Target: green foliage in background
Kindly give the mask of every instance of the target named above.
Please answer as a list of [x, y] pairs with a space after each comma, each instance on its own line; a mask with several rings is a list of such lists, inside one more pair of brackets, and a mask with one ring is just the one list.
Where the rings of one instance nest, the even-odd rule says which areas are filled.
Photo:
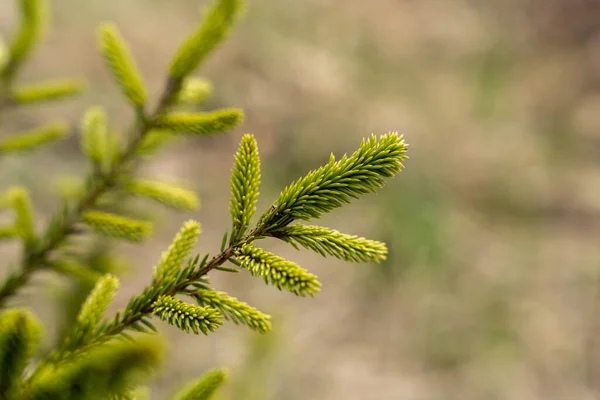
[[[260, 248], [259, 240], [271, 237], [325, 255], [353, 262], [383, 262], [388, 251], [384, 243], [349, 235], [322, 226], [304, 225], [301, 221], [312, 221], [362, 195], [375, 191], [402, 169], [407, 147], [400, 135], [393, 133], [365, 138], [353, 154], [335, 158], [287, 186], [269, 208], [254, 218], [262, 180], [258, 143], [251, 133], [243, 136], [235, 158], [231, 176], [231, 228], [224, 236], [221, 248], [212, 255], [193, 252], [202, 228], [197, 221], [187, 220], [156, 264], [149, 284], [110, 319], [104, 316], [118, 289], [119, 262], [112, 251], [114, 239], [141, 242], [151, 236], [153, 225], [122, 206], [131, 197], [144, 197], [182, 212], [196, 209], [200, 202], [194, 193], [171, 183], [138, 178], [136, 172], [143, 155], [150, 155], [176, 135], [206, 136], [229, 132], [241, 124], [245, 115], [237, 107], [203, 112], [189, 112], [179, 108], [202, 101], [213, 91], [210, 83], [191, 75], [214, 49], [220, 45], [243, 9], [240, 0], [217, 0], [196, 29], [174, 55], [168, 71], [164, 90], [155, 107], [149, 107], [148, 89], [118, 27], [106, 23], [98, 29], [98, 47], [107, 67], [136, 114], [128, 136], [115, 136], [106, 112], [96, 105], [87, 109], [79, 126], [81, 149], [88, 162], [88, 173], [81, 184], [64, 192], [64, 203], [43, 229], [39, 229], [28, 190], [11, 186], [0, 198], [3, 210], [14, 215], [12, 222], [0, 227], [0, 240], [20, 240], [23, 245], [19, 268], [12, 269], [0, 285], [0, 399], [139, 399], [155, 366], [161, 362], [164, 352], [155, 324], [159, 320], [192, 334], [211, 334], [228, 320], [264, 334], [271, 329], [271, 317], [246, 303], [212, 286], [208, 275], [212, 272], [233, 273], [247, 270], [253, 276], [263, 279], [265, 283], [300, 296], [315, 296], [322, 287], [316, 276], [293, 262]], [[41, 0], [20, 0], [22, 22], [9, 46], [0, 73], [1, 82], [0, 101], [2, 108], [61, 98], [78, 92], [83, 86], [76, 81], [64, 80], [20, 87], [15, 85], [16, 75], [42, 33], [46, 6]], [[10, 307], [11, 301], [41, 271], [58, 273], [80, 284], [74, 292], [81, 301], [76, 309], [65, 307], [65, 317], [58, 344], [47, 352], [37, 351], [41, 341], [41, 325], [28, 310]], [[0, 140], [0, 155], [28, 150], [63, 139], [70, 129], [64, 124], [51, 124]], [[227, 376], [224, 370], [212, 370], [176, 393], [174, 399], [210, 399]]]

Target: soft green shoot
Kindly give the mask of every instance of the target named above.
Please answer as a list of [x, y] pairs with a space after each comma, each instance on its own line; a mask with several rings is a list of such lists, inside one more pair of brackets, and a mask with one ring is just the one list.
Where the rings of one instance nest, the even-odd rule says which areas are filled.
[[27, 59], [36, 43], [37, 43], [43, 33], [46, 17], [46, 4], [44, 0], [19, 0], [19, 4], [21, 20], [16, 33], [9, 44], [9, 57], [2, 71], [2, 76], [5, 81], [9, 81], [14, 75], [22, 63]]
[[174, 400], [208, 400], [213, 399], [216, 392], [227, 378], [227, 371], [223, 369], [214, 369], [204, 373], [200, 378], [188, 384], [177, 393], [173, 399]]
[[5, 399], [10, 399], [15, 398], [20, 385], [20, 379], [28, 360], [33, 354], [40, 340], [41, 326], [29, 310], [15, 308], [0, 314], [0, 398]]
[[109, 147], [108, 128], [108, 118], [105, 111], [100, 107], [95, 106], [90, 108], [85, 112], [81, 122], [80, 132], [81, 134], [81, 147], [84, 154], [95, 164], [106, 169], [110, 164], [111, 156]]
[[41, 146], [53, 143], [64, 139], [69, 134], [67, 124], [60, 122], [55, 122], [27, 131], [15, 134], [8, 138], [0, 141], [0, 156], [4, 153], [22, 152], [34, 150]]
[[100, 211], [87, 211], [82, 216], [82, 221], [99, 233], [112, 237], [125, 239], [134, 242], [139, 242], [143, 240], [152, 233], [152, 224], [145, 221], [140, 221]]
[[363, 140], [358, 150], [349, 157], [345, 155], [338, 161], [331, 154], [329, 163], [309, 173], [284, 189], [275, 203], [261, 218], [261, 228], [268, 232], [285, 226], [295, 220], [308, 220], [321, 217], [323, 214], [350, 202], [351, 198], [357, 198], [361, 195], [371, 192], [382, 187], [386, 178], [391, 178], [403, 168], [402, 162], [406, 157], [407, 146], [402, 137], [396, 133], [389, 133], [381, 136], [378, 142], [375, 135]]
[[197, 105], [201, 103], [212, 93], [213, 89], [212, 84], [208, 81], [204, 79], [198, 78], [190, 78], [186, 80], [186, 81], [177, 99], [177, 103], [181, 105]]
[[153, 304], [153, 313], [158, 316], [161, 320], [177, 327], [187, 333], [192, 332], [197, 335], [201, 332], [206, 335], [210, 332], [215, 331], [218, 327], [222, 325], [222, 315], [218, 310], [208, 307], [204, 307], [192, 305], [170, 296], [161, 296]]
[[14, 187], [9, 190], [9, 193], [11, 203], [16, 215], [16, 221], [15, 226], [28, 247], [31, 246], [35, 239], [35, 221], [33, 208], [29, 194], [26, 189], [18, 187]]
[[166, 129], [178, 134], [207, 135], [211, 135], [229, 132], [243, 122], [244, 115], [242, 110], [235, 108], [228, 108], [211, 112], [199, 113], [175, 112], [161, 116], [157, 119], [155, 127], [161, 129]]
[[129, 193], [151, 199], [178, 210], [191, 211], [198, 209], [199, 205], [199, 200], [196, 194], [189, 190], [174, 185], [169, 183], [150, 180], [141, 179], [137, 180], [132, 180], [126, 183], [125, 188]]
[[261, 333], [265, 333], [271, 330], [271, 317], [264, 314], [255, 308], [242, 301], [223, 292], [216, 291], [209, 289], [199, 289], [191, 295], [197, 300], [200, 305], [219, 309], [223, 314], [226, 319], [230, 319], [237, 324], [243, 323], [252, 329]]
[[71, 399], [102, 400], [115, 393], [124, 393], [132, 386], [148, 378], [163, 357], [163, 346], [156, 336], [145, 336], [130, 342], [114, 342], [94, 347], [82, 355], [73, 358], [70, 362], [44, 368], [35, 375], [30, 383], [24, 398], [39, 399]]
[[242, 139], [235, 157], [235, 161], [231, 177], [231, 189], [230, 212], [233, 223], [233, 229], [230, 238], [230, 244], [236, 243], [247, 231], [250, 225], [250, 221], [256, 210], [256, 204], [258, 200], [260, 181], [261, 176], [260, 167], [260, 160], [256, 140], [253, 135], [245, 134]]
[[244, 244], [236, 253], [236, 257], [241, 266], [249, 271], [253, 276], [262, 277], [265, 283], [276, 286], [280, 290], [285, 289], [299, 296], [313, 296], [320, 291], [321, 285], [316, 276], [310, 273], [294, 263], [286, 260], [262, 249], [257, 248], [250, 244]]
[[162, 254], [161, 260], [155, 273], [155, 281], [169, 279], [178, 273], [184, 262], [189, 256], [196, 243], [201, 232], [201, 226], [197, 221], [189, 220], [184, 223], [181, 229], [175, 237], [167, 251]]
[[62, 99], [82, 92], [86, 87], [85, 81], [74, 79], [64, 79], [60, 80], [22, 85], [13, 89], [11, 95], [11, 101], [18, 104], [32, 104], [46, 101]]
[[143, 108], [147, 97], [145, 86], [143, 82], [142, 77], [124, 40], [121, 36], [116, 26], [109, 24], [105, 24], [100, 27], [98, 32], [99, 38], [99, 46], [107, 65], [112, 72], [114, 79], [128, 99], [139, 109]]
[[65, 344], [66, 348], [74, 349], [79, 345], [86, 342], [89, 337], [93, 335], [99, 324], [105, 311], [112, 301], [118, 288], [119, 283], [117, 278], [109, 274], [98, 279], [94, 288], [85, 301], [77, 318], [76, 324], [72, 329], [72, 334]]
[[216, 0], [215, 4], [209, 9], [203, 22], [197, 30], [180, 46], [171, 63], [169, 73], [170, 77], [176, 80], [181, 80], [193, 72], [205, 59], [227, 36], [234, 23], [241, 12], [243, 4], [241, 0]]
[[293, 245], [298, 249], [297, 244], [307, 249], [313, 250], [323, 256], [330, 255], [342, 260], [353, 262], [373, 262], [380, 263], [386, 259], [387, 249], [385, 243], [366, 239], [358, 236], [344, 234], [332, 229], [316, 226], [310, 226], [295, 224], [280, 229], [271, 233], [272, 236], [279, 238]]

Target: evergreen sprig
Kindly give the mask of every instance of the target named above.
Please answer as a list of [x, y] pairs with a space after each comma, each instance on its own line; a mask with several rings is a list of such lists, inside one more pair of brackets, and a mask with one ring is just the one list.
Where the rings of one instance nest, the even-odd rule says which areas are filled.
[[242, 267], [248, 270], [253, 276], [262, 277], [267, 284], [273, 285], [280, 289], [285, 289], [299, 296], [313, 296], [320, 291], [321, 285], [316, 276], [305, 270], [296, 264], [250, 244], [244, 244], [241, 248], [236, 251], [236, 258]]
[[292, 244], [297, 250], [299, 245], [307, 249], [313, 250], [323, 256], [330, 255], [342, 260], [353, 262], [373, 262], [380, 263], [386, 259], [387, 249], [385, 243], [366, 239], [358, 236], [344, 234], [336, 230], [318, 226], [309, 226], [297, 224], [287, 226], [278, 230], [271, 232], [271, 235]]
[[147, 377], [163, 358], [163, 347], [156, 337], [146, 336], [131, 342], [114, 342], [94, 347], [72, 359], [67, 363], [56, 365], [44, 365], [30, 380], [24, 394], [26, 398], [45, 400], [60, 399], [105, 399], [110, 396], [119, 393], [123, 393], [142, 379]]
[[198, 289], [191, 294], [197, 301], [200, 305], [218, 309], [223, 313], [225, 319], [230, 319], [237, 324], [243, 323], [252, 329], [261, 333], [265, 333], [271, 330], [271, 317], [264, 314], [255, 308], [242, 301], [223, 292], [207, 289]]
[[212, 84], [208, 81], [204, 79], [198, 78], [190, 78], [185, 81], [185, 83], [177, 99], [177, 104], [184, 105], [197, 105], [201, 103], [212, 93], [213, 89]]
[[206, 372], [198, 379], [189, 383], [176, 394], [173, 400], [208, 400], [212, 399], [227, 377], [227, 371], [223, 369], [214, 369]]
[[134, 242], [139, 242], [143, 240], [152, 233], [152, 224], [149, 222], [136, 220], [113, 214], [100, 211], [88, 211], [82, 214], [82, 221], [99, 233], [112, 237], [125, 239]]
[[215, 111], [199, 113], [175, 112], [159, 116], [154, 124], [156, 128], [168, 130], [178, 134], [211, 135], [229, 132], [243, 122], [244, 116], [242, 109], [232, 108], [228, 108]]
[[201, 332], [206, 335], [210, 332], [215, 331], [218, 327], [222, 325], [222, 315], [218, 310], [208, 307], [197, 306], [183, 302], [176, 298], [164, 295], [159, 297], [153, 305], [153, 313], [168, 324], [176, 326], [187, 333], [192, 332], [197, 335]]
[[396, 133], [388, 133], [380, 137], [378, 141], [375, 135], [363, 140], [358, 150], [349, 157], [345, 155], [337, 161], [332, 153], [328, 163], [286, 187], [271, 208], [262, 215], [260, 227], [268, 232], [285, 226], [295, 220], [308, 220], [321, 217], [325, 213], [339, 207], [360, 195], [372, 192], [382, 187], [386, 178], [391, 178], [403, 168], [402, 162], [406, 157], [407, 146], [402, 137]]
[[81, 138], [80, 142], [83, 153], [96, 165], [107, 169], [111, 156], [109, 147], [108, 128], [108, 118], [103, 108], [95, 106], [87, 109], [82, 118], [80, 128]]
[[155, 272], [155, 282], [174, 279], [173, 278], [179, 273], [183, 263], [189, 256], [196, 243], [201, 232], [201, 226], [197, 221], [190, 220], [185, 222], [180, 230], [173, 240], [167, 251], [162, 254], [161, 260]]
[[65, 343], [65, 347], [69, 349], [75, 349], [78, 345], [87, 341], [94, 333], [102, 319], [103, 314], [112, 301], [118, 288], [119, 283], [117, 278], [109, 274], [98, 279], [94, 288], [85, 301], [77, 318], [76, 324], [72, 329], [72, 333]]
[[0, 314], [0, 398], [5, 399], [13, 399], [20, 384], [20, 379], [28, 360], [32, 355], [40, 340], [41, 332], [41, 328], [39, 323], [32, 313], [27, 310], [19, 308], [14, 308]]
[[9, 44], [8, 61], [4, 64], [4, 68], [1, 72], [2, 79], [6, 82], [10, 82], [17, 70], [30, 54], [33, 48], [40, 38], [43, 32], [46, 18], [46, 5], [44, 0], [18, 0], [19, 5], [21, 20], [17, 30]]
[[19, 187], [14, 187], [9, 190], [9, 198], [16, 215], [16, 219], [15, 226], [18, 232], [28, 247], [32, 246], [36, 238], [35, 227], [35, 222], [33, 207], [29, 193], [26, 189]]
[[232, 232], [230, 238], [230, 244], [237, 242], [247, 231], [249, 227], [251, 219], [256, 210], [256, 205], [258, 198], [261, 174], [260, 169], [260, 160], [256, 140], [253, 135], [245, 134], [242, 139], [235, 157], [235, 161], [231, 176], [231, 189], [230, 212], [233, 223]]
[[8, 138], [0, 141], [0, 155], [7, 153], [22, 152], [36, 149], [41, 146], [63, 140], [68, 134], [68, 125], [62, 122], [55, 122], [27, 131], [15, 134]]
[[243, 4], [241, 0], [217, 0], [213, 6], [209, 9], [203, 22], [195, 32], [191, 34], [189, 38], [184, 41], [174, 56], [170, 66], [169, 73], [170, 77], [179, 81], [191, 74], [206, 58], [226, 37], [238, 16], [241, 13]]
[[100, 48], [107, 65], [111, 71], [116, 82], [129, 100], [139, 109], [143, 108], [147, 96], [145, 87], [141, 75], [125, 42], [121, 36], [116, 26], [107, 23], [101, 26], [98, 31]]
[[85, 82], [79, 79], [63, 79], [59, 80], [23, 85], [16, 87], [12, 90], [11, 97], [11, 101], [20, 105], [31, 104], [60, 99], [81, 93], [86, 87]]
[[[182, 112], [174, 108], [200, 104], [213, 90], [209, 82], [189, 76], [227, 35], [242, 8], [241, 0], [217, 0], [198, 29], [182, 44], [170, 64], [165, 88], [153, 110], [147, 111], [147, 88], [126, 44], [113, 24], [103, 24], [98, 31], [99, 48], [114, 79], [137, 113], [128, 134], [117, 135], [110, 129], [106, 112], [97, 106], [88, 109], [81, 120], [81, 148], [92, 164], [88, 176], [64, 197], [64, 203], [38, 235], [32, 205], [27, 190], [15, 187], [0, 195], [0, 208], [14, 210], [16, 222], [0, 226], [0, 238], [20, 237], [24, 243], [21, 269], [10, 272], [0, 287], [0, 307], [30, 280], [35, 271], [45, 269], [77, 279], [81, 285], [76, 306], [69, 305], [70, 330], [60, 333], [60, 346], [40, 359], [25, 377], [23, 373], [38, 339], [38, 323], [26, 312], [16, 309], [0, 316], [0, 398], [15, 396], [24, 399], [132, 399], [143, 375], [160, 360], [161, 347], [152, 336], [132, 337], [131, 331], [145, 333], [158, 331], [151, 320], [154, 316], [186, 332], [209, 334], [223, 324], [225, 318], [264, 334], [271, 329], [270, 317], [237, 298], [209, 288], [209, 273], [247, 271], [272, 285], [300, 296], [314, 296], [322, 287], [316, 276], [292, 262], [256, 246], [257, 240], [273, 236], [294, 245], [349, 261], [384, 261], [387, 250], [385, 244], [317, 226], [290, 225], [292, 221], [315, 219], [363, 194], [374, 191], [401, 169], [407, 147], [400, 135], [393, 133], [364, 140], [357, 151], [336, 161], [332, 154], [330, 162], [288, 186], [252, 228], [261, 177], [259, 151], [254, 135], [243, 135], [232, 167], [230, 212], [233, 226], [231, 233], [224, 235], [220, 251], [212, 257], [193, 253], [201, 229], [198, 221], [186, 221], [155, 267], [152, 282], [109, 320], [102, 319], [119, 286], [107, 253], [99, 263], [93, 249], [107, 250], [103, 240], [94, 236], [89, 250], [85, 241], [70, 242], [88, 232], [84, 225], [106, 236], [138, 242], [151, 234], [152, 223], [131, 218], [132, 210], [123, 204], [132, 195], [146, 197], [176, 209], [191, 210], [198, 206], [198, 198], [192, 192], [167, 183], [137, 178], [139, 158], [150, 155], [178, 134], [209, 135], [231, 131], [245, 119], [241, 109], [225, 108], [207, 112]], [[80, 91], [78, 82], [65, 80], [13, 87], [15, 72], [29, 54], [41, 31], [43, 11], [42, 0], [21, 0], [22, 24], [8, 49], [6, 63], [0, 62], [0, 109], [8, 105], [22, 105], [61, 98]], [[177, 394], [177, 400], [209, 399], [226, 377], [221, 369], [209, 372]], [[0, 152], [28, 150], [63, 137], [67, 130], [65, 126], [61, 134], [21, 134], [0, 143]], [[192, 298], [198, 305], [186, 303], [176, 296]], [[227, 261], [240, 268], [228, 267]]]
[[184, 188], [165, 182], [142, 179], [132, 179], [125, 184], [125, 189], [131, 194], [148, 198], [178, 210], [191, 211], [198, 209], [199, 205], [199, 199], [195, 193]]

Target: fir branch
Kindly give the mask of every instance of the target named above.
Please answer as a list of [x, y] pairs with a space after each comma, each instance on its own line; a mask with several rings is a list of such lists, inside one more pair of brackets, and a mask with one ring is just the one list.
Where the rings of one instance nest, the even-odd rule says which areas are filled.
[[259, 193], [260, 177], [260, 160], [256, 140], [253, 135], [245, 134], [242, 139], [235, 157], [235, 161], [231, 177], [231, 189], [230, 212], [233, 223], [232, 232], [230, 238], [230, 243], [234, 243], [247, 232], [252, 217], [256, 210], [256, 205]]
[[16, 134], [4, 140], [0, 141], [0, 156], [7, 153], [22, 152], [37, 149], [38, 147], [64, 139], [68, 134], [68, 126], [62, 122], [55, 122], [30, 130]]
[[289, 243], [298, 248], [296, 243], [307, 249], [313, 250], [323, 256], [330, 255], [342, 260], [353, 262], [373, 262], [380, 263], [386, 259], [387, 249], [385, 243], [366, 239], [358, 236], [344, 234], [336, 230], [318, 226], [310, 226], [295, 224], [270, 232], [271, 236], [278, 238]]
[[37, 103], [47, 101], [60, 99], [81, 93], [86, 87], [85, 82], [81, 80], [69, 79], [60, 80], [22, 85], [13, 89], [10, 95], [10, 102], [21, 105]]
[[329, 163], [309, 173], [284, 189], [273, 206], [262, 215], [260, 225], [266, 232], [284, 227], [296, 219], [307, 220], [321, 217], [325, 213], [339, 207], [360, 195], [375, 191], [383, 186], [385, 178], [391, 178], [403, 168], [402, 162], [406, 157], [406, 145], [402, 137], [395, 133], [388, 133], [380, 137], [379, 142], [375, 135], [363, 140], [358, 150], [349, 157], [345, 155], [337, 162], [331, 153]]
[[237, 324], [241, 323], [245, 324], [252, 329], [261, 333], [265, 333], [271, 330], [271, 317], [260, 312], [260, 311], [244, 302], [223, 292], [207, 289], [198, 289], [189, 293], [200, 305], [219, 309], [223, 314], [226, 319], [230, 319]]
[[176, 326], [187, 333], [191, 331], [195, 334], [212, 332], [222, 325], [222, 316], [218, 310], [208, 307], [201, 307], [188, 304], [170, 296], [162, 295], [152, 304], [153, 312], [162, 320], [172, 325]]
[[286, 260], [262, 249], [254, 247], [252, 244], [245, 244], [236, 251], [236, 260], [254, 276], [262, 277], [265, 283], [276, 286], [279, 289], [285, 289], [299, 296], [313, 296], [320, 291], [321, 284], [318, 281], [316, 276], [310, 273], [294, 263]]
[[16, 308], [5, 312], [0, 315], [0, 398], [5, 399], [12, 399], [18, 386], [27, 361], [33, 353], [39, 342], [41, 331], [41, 326], [34, 316], [28, 311], [20, 308]]
[[173, 399], [174, 400], [211, 400], [218, 389], [219, 389], [227, 377], [227, 371], [223, 369], [214, 369], [206, 372], [198, 379], [188, 384], [177, 393]]

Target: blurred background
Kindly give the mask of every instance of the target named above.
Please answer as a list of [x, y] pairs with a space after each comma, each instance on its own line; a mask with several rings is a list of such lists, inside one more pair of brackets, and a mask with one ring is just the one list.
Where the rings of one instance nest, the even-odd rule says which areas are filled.
[[[274, 316], [274, 331], [263, 337], [228, 323], [216, 335], [196, 337], [158, 323], [171, 340], [168, 361], [152, 386], [153, 398], [160, 399], [212, 366], [227, 366], [233, 374], [220, 400], [331, 399], [359, 400], [600, 399], [600, 114], [600, 2], [596, 0], [343, 0], [250, 0], [245, 20], [198, 74], [213, 81], [216, 93], [203, 105], [207, 109], [233, 105], [245, 108], [248, 121], [233, 134], [202, 140], [177, 141], [144, 166], [142, 175], [182, 180], [202, 196], [202, 209], [194, 214], [170, 213], [159, 207], [144, 210], [158, 219], [155, 236], [144, 245], [120, 247], [129, 264], [112, 313], [149, 282], [152, 268], [184, 220], [195, 217], [204, 225], [198, 251], [215, 253], [228, 226], [229, 175], [236, 146], [243, 132], [256, 134], [264, 166], [259, 212], [267, 207], [286, 184], [327, 161], [330, 151], [338, 155], [353, 151], [367, 134], [400, 131], [411, 145], [405, 171], [381, 190], [329, 215], [319, 224], [389, 243], [389, 260], [381, 265], [356, 265], [327, 259], [275, 242], [265, 242], [266, 247], [318, 274], [324, 289], [315, 299], [301, 299], [279, 291], [246, 274], [212, 274], [216, 286]], [[116, 23], [129, 43], [154, 96], [161, 92], [167, 64], [179, 42], [194, 28], [206, 0], [53, 0], [51, 22], [47, 37], [21, 75], [20, 82], [74, 76], [86, 77], [91, 89], [79, 99], [3, 113], [1, 135], [64, 117], [76, 125], [83, 111], [93, 103], [106, 107], [115, 129], [125, 129], [132, 117], [128, 106], [112, 82], [95, 47], [96, 26], [107, 19]], [[0, 160], [0, 185], [23, 184], [32, 189], [41, 227], [58, 205], [56, 180], [85, 173], [76, 137], [49, 150]], [[34, 305], [50, 331], [60, 322], [55, 313], [77, 298], [65, 283], [40, 276], [39, 285], [23, 293], [20, 300]], [[6, 37], [15, 25], [15, 1], [0, 0], [0, 33]], [[18, 248], [2, 244], [0, 258], [17, 262]], [[49, 306], [51, 297], [62, 299], [56, 309]]]

